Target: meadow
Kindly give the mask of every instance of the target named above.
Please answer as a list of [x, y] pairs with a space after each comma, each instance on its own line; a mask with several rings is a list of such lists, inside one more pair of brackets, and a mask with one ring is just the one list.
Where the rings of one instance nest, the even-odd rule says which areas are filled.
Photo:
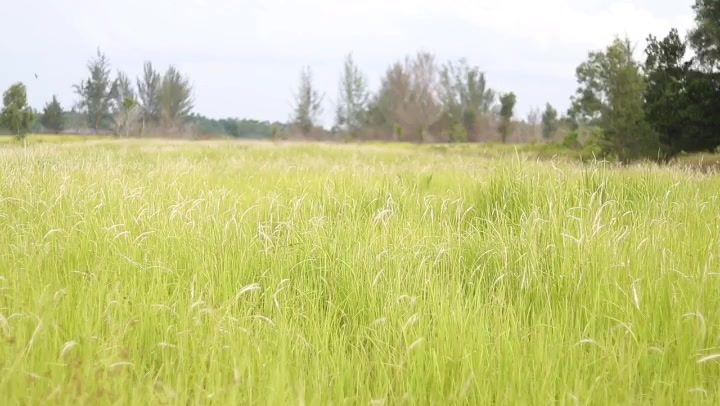
[[0, 404], [388, 404], [720, 404], [720, 175], [679, 165], [583, 163], [564, 157], [538, 159], [536, 154], [512, 147], [378, 144], [334, 144], [99, 139], [85, 142], [0, 143]]

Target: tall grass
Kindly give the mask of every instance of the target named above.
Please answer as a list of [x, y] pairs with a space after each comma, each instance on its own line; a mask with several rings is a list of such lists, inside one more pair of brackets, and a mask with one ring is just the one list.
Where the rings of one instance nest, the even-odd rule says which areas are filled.
[[111, 141], [107, 142], [0, 147], [0, 404], [86, 403], [169, 404], [687, 404], [720, 403], [720, 176], [669, 167], [585, 165], [559, 161], [539, 162], [519, 154], [484, 153], [412, 146], [241, 144], [227, 142]]

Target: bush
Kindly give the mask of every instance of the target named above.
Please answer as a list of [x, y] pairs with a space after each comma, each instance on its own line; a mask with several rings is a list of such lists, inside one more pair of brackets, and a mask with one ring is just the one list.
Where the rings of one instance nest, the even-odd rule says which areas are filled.
[[577, 131], [572, 131], [566, 135], [563, 140], [562, 145], [567, 148], [576, 150], [581, 148], [582, 146], [579, 140], [579, 135]]
[[468, 135], [467, 131], [463, 125], [459, 123], [452, 126], [449, 136], [451, 142], [463, 143], [468, 141]]

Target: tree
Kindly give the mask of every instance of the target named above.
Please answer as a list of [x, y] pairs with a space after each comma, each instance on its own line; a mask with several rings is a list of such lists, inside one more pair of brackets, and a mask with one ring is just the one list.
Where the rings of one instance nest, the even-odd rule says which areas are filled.
[[405, 63], [410, 79], [410, 88], [409, 97], [405, 103], [402, 116], [410, 138], [416, 141], [424, 141], [431, 125], [440, 118], [443, 108], [439, 98], [439, 69], [434, 55], [424, 52], [420, 52], [413, 58], [407, 58]]
[[312, 72], [309, 67], [304, 67], [301, 71], [299, 84], [295, 99], [294, 115], [292, 121], [294, 126], [300, 130], [302, 134], [306, 136], [310, 134], [317, 124], [318, 117], [322, 114], [322, 102], [325, 96], [320, 94], [314, 86]]
[[499, 129], [501, 136], [502, 142], [506, 143], [509, 136], [512, 130], [512, 120], [517, 99], [514, 93], [511, 92], [500, 96], [500, 120]]
[[161, 112], [160, 97], [162, 81], [161, 75], [154, 69], [151, 62], [145, 62], [143, 72], [142, 78], [137, 79], [138, 96], [137, 100], [142, 112], [142, 131], [143, 133], [147, 125], [156, 125], [160, 124]]
[[720, 77], [717, 72], [697, 70], [693, 59], [686, 59], [687, 45], [680, 37], [678, 31], [673, 29], [666, 38], [661, 41], [650, 35], [646, 54], [645, 71], [647, 75], [647, 85], [645, 91], [645, 113], [648, 121], [658, 134], [665, 158], [669, 159], [681, 152], [712, 151], [720, 145], [720, 133], [716, 132], [720, 125]]
[[87, 66], [90, 73], [90, 77], [74, 86], [76, 94], [81, 98], [78, 104], [78, 108], [85, 113], [90, 127], [96, 131], [107, 126], [111, 120], [111, 112], [115, 89], [115, 83], [110, 77], [111, 73], [108, 58], [98, 49], [96, 59], [90, 61]]
[[382, 122], [385, 127], [391, 127], [396, 137], [417, 142], [423, 141], [428, 134], [431, 125], [437, 122], [444, 110], [439, 95], [439, 71], [435, 58], [432, 54], [420, 52], [414, 58], [406, 57], [404, 62], [397, 62], [388, 69], [382, 81], [380, 90], [374, 107], [382, 118]]
[[27, 103], [27, 94], [25, 85], [18, 82], [9, 87], [3, 94], [3, 108], [0, 114], [0, 124], [15, 134], [18, 139], [23, 139], [29, 130], [33, 120], [33, 114]]
[[456, 63], [449, 62], [443, 68], [440, 74], [440, 97], [445, 109], [445, 113], [451, 121], [452, 125], [461, 124], [469, 138], [477, 140], [477, 121], [480, 115], [488, 113], [495, 98], [495, 93], [487, 87], [485, 76], [478, 67], [472, 67], [468, 65], [466, 60], [462, 59]]
[[193, 107], [192, 88], [188, 79], [183, 76], [174, 66], [170, 66], [163, 77], [159, 94], [159, 101], [161, 116], [161, 120], [166, 130], [173, 132], [181, 130], [192, 111]]
[[541, 121], [541, 113], [539, 108], [534, 107], [530, 109], [527, 115], [527, 122], [529, 129], [530, 136], [529, 139], [532, 140], [537, 140], [537, 128]]
[[603, 52], [591, 52], [587, 61], [581, 64], [576, 70], [579, 86], [576, 95], [572, 100], [571, 116], [580, 124], [597, 126], [603, 130], [599, 141], [605, 155], [614, 155], [623, 162], [639, 158], [657, 158], [659, 145], [658, 138], [645, 119], [643, 102], [644, 98], [645, 82], [638, 63], [633, 59], [633, 50], [629, 40], [616, 39]]
[[241, 136], [240, 131], [240, 125], [238, 120], [232, 119], [228, 119], [224, 120], [220, 120], [220, 124], [221, 124], [225, 132], [229, 135], [237, 138]]
[[550, 103], [547, 103], [544, 113], [542, 115], [542, 135], [544, 139], [548, 140], [552, 139], [555, 135], [559, 126], [558, 116], [558, 112], [553, 107]]
[[410, 97], [411, 78], [409, 74], [402, 63], [398, 62], [388, 68], [381, 82], [380, 89], [376, 97], [371, 104], [370, 112], [373, 124], [383, 127], [387, 131], [391, 131], [397, 138], [401, 138], [402, 128], [402, 120], [404, 104]]
[[48, 130], [50, 130], [57, 134], [63, 131], [64, 127], [64, 119], [63, 115], [64, 113], [61, 105], [54, 94], [52, 100], [45, 105], [40, 120], [42, 125]]
[[699, 62], [710, 69], [717, 69], [720, 65], [720, 0], [695, 0], [695, 4], [693, 8], [696, 14], [695, 19], [697, 26], [690, 33], [690, 41], [696, 52]]
[[339, 87], [338, 106], [336, 116], [336, 125], [353, 136], [355, 136], [365, 123], [366, 119], [369, 99], [369, 94], [367, 88], [367, 82], [352, 58], [352, 54], [349, 54], [345, 61]]
[[114, 130], [116, 135], [122, 135], [128, 137], [133, 130], [139, 118], [140, 114], [134, 90], [128, 77], [121, 72], [118, 72], [116, 82], [116, 90], [114, 94], [113, 111]]

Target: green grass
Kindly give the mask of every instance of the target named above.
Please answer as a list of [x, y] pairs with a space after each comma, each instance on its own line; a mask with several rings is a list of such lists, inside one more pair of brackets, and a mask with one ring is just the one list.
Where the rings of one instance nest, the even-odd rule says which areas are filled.
[[533, 153], [476, 147], [143, 141], [100, 142], [0, 147], [0, 404], [10, 404], [453, 404], [718, 404], [720, 393], [720, 177], [711, 172], [647, 165], [629, 167], [537, 160]]

